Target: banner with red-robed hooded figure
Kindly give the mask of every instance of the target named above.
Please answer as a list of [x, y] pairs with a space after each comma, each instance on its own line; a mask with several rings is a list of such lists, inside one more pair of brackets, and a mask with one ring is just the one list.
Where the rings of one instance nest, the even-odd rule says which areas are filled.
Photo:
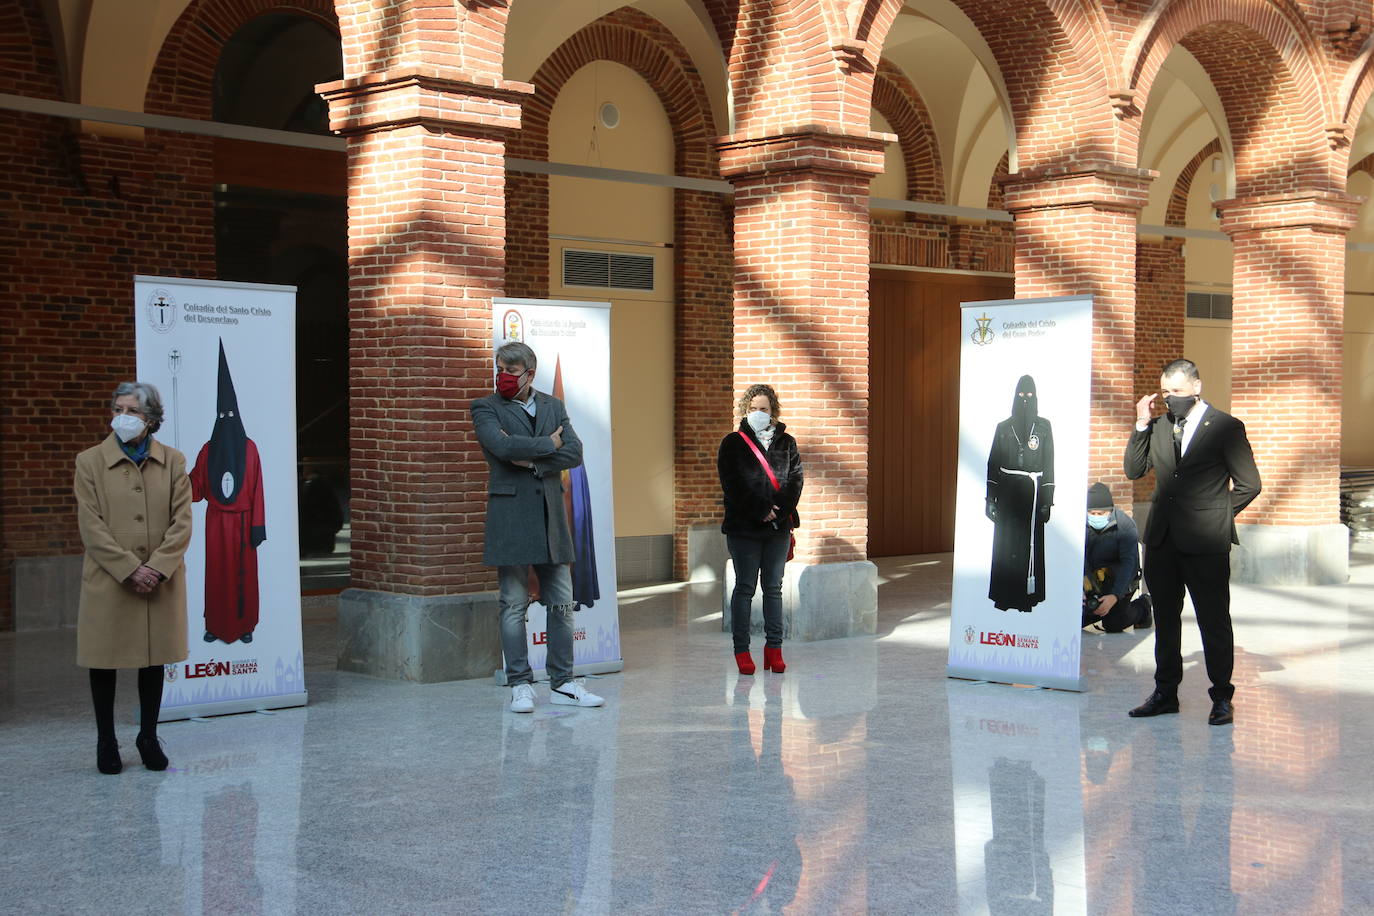
[[205, 537], [204, 641], [230, 644], [236, 641], [251, 643], [261, 615], [257, 552], [266, 537], [264, 498], [261, 460], [256, 443], [247, 436], [222, 341], [219, 347], [216, 417], [210, 439], [202, 446], [190, 473], [193, 502], [206, 502]]
[[193, 536], [186, 557], [189, 658], [167, 668], [161, 717], [166, 720], [305, 704], [300, 600], [295, 393], [295, 287], [136, 276], [138, 378], [160, 388], [165, 417], [157, 438], [185, 453], [193, 494]]

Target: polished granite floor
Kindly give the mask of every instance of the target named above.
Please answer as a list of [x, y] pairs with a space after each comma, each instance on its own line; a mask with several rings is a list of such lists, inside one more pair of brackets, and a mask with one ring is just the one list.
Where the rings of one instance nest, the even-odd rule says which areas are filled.
[[[719, 586], [668, 585], [622, 592], [624, 672], [589, 682], [609, 702], [603, 710], [540, 706], [532, 717], [506, 713], [507, 691], [483, 680], [416, 687], [332, 671], [333, 621], [327, 602], [311, 601], [306, 614], [308, 708], [163, 725], [173, 770], [157, 775], [138, 766], [131, 726], [122, 729], [127, 769], [117, 777], [97, 775], [84, 672], [74, 666], [70, 631], [0, 636], [0, 911], [22, 913], [683, 913], [1298, 914], [1374, 912], [1374, 738], [1374, 552], [1360, 551], [1348, 586], [1298, 589], [1236, 587], [1238, 718], [1233, 728], [1210, 728], [1196, 627], [1186, 626], [1183, 715], [1131, 721], [1124, 713], [1150, 691], [1151, 635], [1085, 635], [1083, 694], [946, 680], [949, 560], [944, 556], [882, 560], [878, 636], [787, 646], [788, 672], [739, 679], [719, 620]], [[132, 710], [132, 677], [121, 677], [121, 710]]]

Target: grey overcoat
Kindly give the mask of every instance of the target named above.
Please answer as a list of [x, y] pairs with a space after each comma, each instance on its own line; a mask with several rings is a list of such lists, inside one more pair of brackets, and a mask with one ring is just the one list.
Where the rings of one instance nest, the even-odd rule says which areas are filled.
[[[183, 559], [192, 535], [191, 489], [183, 454], [154, 439], [141, 468], [127, 457], [112, 432], [103, 442], [82, 452], [76, 460], [74, 485], [80, 534], [85, 547], [77, 629], [77, 664], [89, 668], [133, 668], [175, 663], [187, 658], [186, 574]], [[159, 571], [165, 579], [148, 595], [140, 595], [123, 582], [142, 564]]]
[[[561, 471], [582, 464], [582, 444], [575, 432], [561, 400], [535, 390], [536, 411], [534, 433], [530, 435], [530, 419], [521, 405], [495, 394], [473, 401], [471, 411], [477, 437], [489, 467], [488, 499], [483, 563], [495, 566], [574, 562], [575, 554], [564, 498]], [[550, 436], [561, 425], [563, 446], [556, 449]], [[518, 459], [532, 462], [532, 469], [512, 463]]]

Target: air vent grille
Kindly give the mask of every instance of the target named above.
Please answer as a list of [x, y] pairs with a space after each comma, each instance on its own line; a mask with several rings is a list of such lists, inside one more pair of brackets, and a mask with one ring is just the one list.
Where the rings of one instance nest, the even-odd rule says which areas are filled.
[[1187, 297], [1187, 317], [1192, 318], [1230, 320], [1232, 316], [1232, 305], [1233, 299], [1232, 294], [1188, 292]]
[[563, 249], [563, 285], [568, 286], [582, 286], [604, 288], [649, 291], [654, 290], [654, 256], [610, 252]]

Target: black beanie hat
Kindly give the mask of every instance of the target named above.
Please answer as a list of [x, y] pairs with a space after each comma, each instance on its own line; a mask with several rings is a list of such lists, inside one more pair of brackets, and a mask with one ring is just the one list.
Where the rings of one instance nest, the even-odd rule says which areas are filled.
[[1104, 483], [1098, 482], [1089, 487], [1087, 509], [1108, 509], [1113, 508], [1114, 504], [1110, 489]]

